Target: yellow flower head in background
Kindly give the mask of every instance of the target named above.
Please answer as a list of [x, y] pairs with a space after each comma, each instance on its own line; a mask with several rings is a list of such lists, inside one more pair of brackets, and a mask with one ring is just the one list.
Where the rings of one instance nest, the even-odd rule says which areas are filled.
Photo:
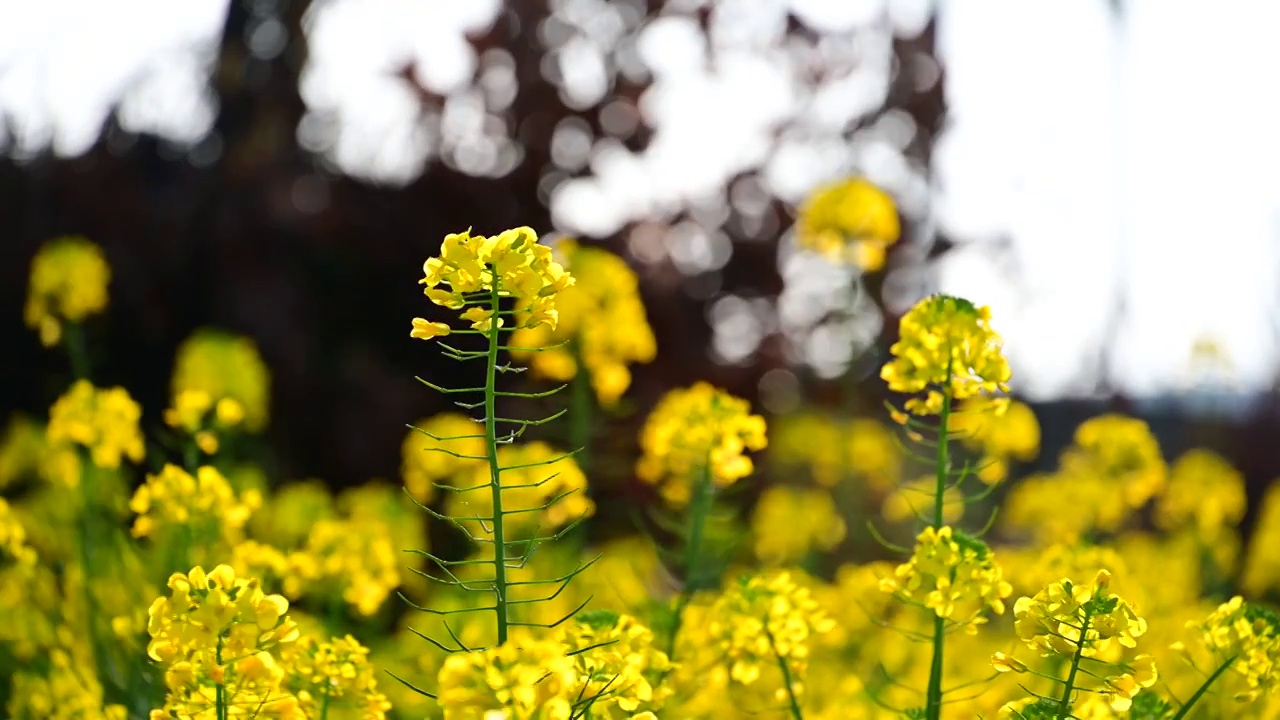
[[[471, 328], [488, 334], [494, 323], [486, 296], [493, 292], [516, 301], [512, 317], [515, 328], [533, 328], [543, 325], [555, 329], [557, 321], [557, 293], [573, 285], [575, 281], [553, 257], [550, 247], [539, 243], [536, 233], [529, 227], [518, 227], [491, 237], [472, 236], [469, 231], [447, 235], [442, 243], [439, 256], [430, 258], [423, 264], [425, 295], [433, 304], [456, 310], [472, 305], [460, 317], [471, 322]], [[451, 332], [448, 324], [414, 317], [410, 336], [423, 339], [447, 335]], [[496, 318], [498, 328], [506, 325], [504, 318]]]
[[902, 466], [902, 451], [892, 431], [880, 422], [867, 418], [839, 419], [826, 414], [807, 412], [787, 415], [771, 420], [770, 457], [781, 464], [806, 466], [815, 481], [824, 487], [833, 487], [850, 476], [879, 494], [890, 489], [900, 480]]
[[964, 444], [982, 453], [976, 475], [979, 479], [989, 485], [999, 483], [1008, 477], [1010, 459], [1028, 463], [1037, 457], [1040, 446], [1040, 428], [1033, 410], [1025, 403], [986, 396], [978, 396], [967, 400], [951, 418], [950, 428], [960, 436]]
[[[117, 469], [125, 458], [139, 463], [144, 457], [144, 441], [139, 426], [141, 409], [124, 388], [98, 389], [86, 380], [79, 380], [52, 405], [46, 435], [47, 441], [51, 448], [79, 446], [87, 450], [94, 465], [106, 469]], [[69, 482], [79, 482], [76, 477], [68, 477]]]
[[[1236, 700], [1249, 701], [1256, 699], [1260, 694], [1280, 688], [1280, 617], [1274, 610], [1257, 604], [1244, 602], [1243, 597], [1235, 596], [1212, 612], [1202, 622], [1188, 622], [1188, 629], [1198, 631], [1198, 640], [1214, 656], [1213, 667], [1233, 658], [1230, 669], [1244, 684], [1235, 694]], [[1178, 642], [1174, 648], [1189, 654], [1184, 644]]]
[[[960, 400], [1009, 390], [1010, 368], [1003, 354], [1002, 339], [990, 326], [990, 310], [960, 298], [938, 294], [923, 299], [901, 318], [899, 340], [889, 348], [893, 359], [882, 367], [881, 376], [892, 391], [908, 394], [925, 393], [925, 397], [908, 400], [905, 409], [919, 415], [937, 415], [943, 410], [944, 396]], [[989, 408], [994, 412], [1002, 412], [1006, 401], [994, 400]]]
[[898, 241], [901, 230], [895, 203], [887, 193], [864, 179], [850, 178], [823, 186], [814, 191], [800, 207], [796, 223], [796, 236], [799, 246], [815, 251], [836, 262], [850, 262], [867, 271], [876, 271], [884, 266], [887, 248]]
[[1264, 493], [1254, 531], [1249, 541], [1249, 549], [1242, 572], [1241, 583], [1242, 589], [1251, 596], [1259, 596], [1269, 591], [1280, 589], [1280, 553], [1275, 552], [1275, 548], [1280, 546], [1280, 481], [1273, 480]]
[[765, 674], [777, 669], [780, 662], [785, 663], [793, 681], [793, 688], [799, 693], [802, 689], [811, 649], [817, 637], [834, 630], [835, 623], [821, 608], [809, 588], [799, 583], [790, 572], [779, 570], [740, 578], [715, 600], [705, 621], [708, 642], [722, 653], [733, 681], [742, 685], [753, 685]]
[[[881, 506], [881, 515], [887, 521], [896, 523], [919, 520], [928, 517], [931, 513], [935, 503], [937, 488], [936, 476], [925, 476], [901, 484], [885, 497]], [[966, 503], [963, 491], [954, 484], [948, 484], [943, 493], [943, 522], [949, 524], [955, 523], [962, 519], [965, 513]]]
[[224, 476], [213, 466], [201, 466], [193, 476], [180, 467], [168, 463], [159, 473], [147, 476], [146, 482], [138, 488], [130, 501], [130, 509], [137, 514], [132, 530], [134, 537], [149, 537], [168, 527], [184, 527], [198, 530], [194, 534], [198, 540], [222, 540], [233, 542], [241, 536], [241, 531], [252, 512], [261, 505], [261, 496], [255, 489], [237, 496]]
[[590, 717], [606, 720], [634, 718], [638, 713], [660, 711], [672, 689], [659, 680], [672, 666], [666, 654], [654, 646], [654, 632], [633, 617], [602, 610], [581, 613], [564, 626], [562, 641], [575, 660], [577, 680], [574, 696], [590, 702]]
[[363, 616], [374, 615], [392, 591], [401, 584], [400, 571], [402, 551], [394, 545], [389, 527], [384, 522], [328, 519], [316, 522], [312, 527], [304, 550], [291, 556], [292, 570], [300, 575], [297, 579], [305, 594], [326, 598], [339, 596]]
[[408, 432], [403, 443], [401, 472], [406, 489], [419, 503], [429, 503], [436, 494], [435, 484], [456, 479], [464, 475], [469, 476], [473, 468], [486, 462], [483, 458], [486, 454], [483, 425], [459, 413], [442, 413], [420, 421]]
[[385, 695], [378, 690], [375, 669], [368, 659], [369, 650], [350, 635], [322, 642], [313, 636], [303, 636], [296, 642], [286, 646], [281, 653], [280, 662], [284, 669], [284, 686], [297, 697], [305, 717], [322, 717], [321, 707], [332, 717], [346, 711], [364, 720], [383, 720], [391, 706]]
[[672, 390], [662, 397], [645, 422], [639, 438], [643, 454], [635, 469], [641, 480], [660, 486], [661, 493], [671, 503], [681, 505], [689, 501], [694, 472], [707, 472], [714, 486], [725, 487], [751, 474], [755, 466], [746, 451], [763, 449], [766, 444], [766, 425], [762, 416], [751, 414], [747, 400], [735, 397], [705, 382], [699, 382], [690, 387]]
[[27, 326], [38, 331], [43, 345], [49, 348], [61, 341], [64, 323], [78, 323], [93, 315], [103, 312], [108, 304], [108, 286], [111, 274], [109, 266], [100, 248], [85, 238], [77, 236], [56, 238], [43, 246], [32, 261], [28, 294], [24, 312], [24, 320]]
[[164, 420], [166, 425], [191, 437], [205, 455], [215, 455], [220, 445], [219, 435], [238, 426], [244, 419], [244, 409], [235, 398], [225, 397], [216, 401], [203, 389], [185, 389], [174, 396], [172, 406], [164, 411]]
[[[270, 374], [254, 342], [250, 338], [212, 329], [200, 329], [188, 338], [178, 349], [171, 384], [176, 410], [184, 391], [202, 391], [213, 401], [219, 422], [228, 425], [243, 425], [250, 433], [265, 429], [269, 415], [270, 393]], [[232, 400], [238, 406], [222, 403], [224, 399]], [[183, 420], [181, 412], [173, 418]]]
[[988, 610], [1001, 615], [1006, 607], [1004, 601], [1012, 591], [990, 549], [981, 541], [945, 526], [937, 529], [928, 526], [919, 534], [912, 558], [895, 569], [893, 575], [881, 578], [880, 589], [910, 604], [926, 608], [969, 634], [976, 634], [978, 625], [987, 622], [984, 613]]
[[574, 658], [567, 654], [563, 644], [555, 637], [515, 631], [506, 643], [485, 650], [450, 654], [445, 660], [437, 676], [438, 701], [445, 718], [460, 720], [487, 720], [491, 718], [519, 718], [523, 720], [569, 720], [576, 699], [577, 677]]
[[26, 544], [26, 532], [18, 517], [13, 512], [9, 504], [4, 498], [0, 498], [0, 561], [7, 557], [22, 565], [33, 565], [37, 558], [34, 550]]
[[5, 715], [12, 720], [126, 720], [128, 713], [123, 705], [104, 703], [103, 688], [95, 672], [86, 672], [66, 650], [59, 648], [49, 653], [47, 670], [36, 675], [35, 666], [13, 675]]
[[1243, 519], [1246, 508], [1245, 477], [1220, 455], [1207, 449], [1192, 449], [1180, 456], [1170, 469], [1168, 487], [1157, 500], [1155, 518], [1157, 525], [1165, 529], [1176, 529], [1190, 524], [1204, 540], [1214, 540], [1222, 530], [1235, 527]]
[[[518, 445], [503, 445], [498, 448], [497, 461], [501, 470], [502, 504], [506, 518], [504, 531], [508, 539], [521, 538], [538, 530], [553, 531], [594, 513], [595, 505], [586, 493], [587, 479], [574, 458], [556, 450], [544, 442], [535, 441]], [[457, 519], [469, 528], [473, 536], [479, 537], [490, 534], [494, 510], [491, 490], [471, 489], [490, 486], [491, 480], [488, 464], [484, 463], [473, 468], [471, 477], [461, 482], [459, 491], [447, 493], [446, 514]], [[466, 519], [475, 517], [485, 518], [483, 525], [490, 527], [486, 532], [481, 522]]]
[[[635, 273], [621, 257], [602, 249], [581, 246], [570, 240], [561, 240], [557, 246], [576, 282], [556, 295], [557, 323], [554, 328], [546, 324], [516, 332], [510, 341], [513, 346], [528, 348], [548, 348], [539, 352], [512, 351], [515, 358], [528, 362], [536, 374], [558, 381], [568, 381], [576, 375], [580, 361], [587, 371], [599, 401], [606, 405], [616, 402], [631, 384], [629, 364], [651, 362], [656, 354], [656, 341], [647, 320]], [[569, 343], [551, 348], [564, 340]]]
[[831, 550], [842, 542], [846, 534], [846, 526], [829, 492], [823, 489], [775, 485], [767, 488], [756, 503], [751, 522], [756, 556], [766, 565], [782, 565], [801, 561], [813, 550]]
[[1167, 470], [1158, 442], [1145, 421], [1117, 414], [1107, 414], [1087, 420], [1076, 429], [1073, 445], [1064, 451], [1061, 462], [1064, 473], [1082, 480], [1094, 479], [1105, 483], [1122, 503], [1129, 508], [1139, 508], [1165, 488]]

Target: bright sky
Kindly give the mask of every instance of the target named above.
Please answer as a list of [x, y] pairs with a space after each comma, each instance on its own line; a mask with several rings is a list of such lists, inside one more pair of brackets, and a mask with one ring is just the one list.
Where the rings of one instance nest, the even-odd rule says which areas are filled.
[[[1272, 87], [1280, 49], [1271, 36], [1280, 22], [1280, 5], [1244, 0], [1198, 3], [1126, 0], [1117, 14], [1108, 0], [938, 0], [938, 26], [949, 115], [930, 176], [902, 154], [916, 130], [907, 116], [893, 113], [848, 139], [843, 128], [879, 108], [889, 82], [892, 37], [918, 34], [928, 17], [929, 0], [670, 0], [668, 14], [650, 23], [626, 0], [554, 0], [553, 19], [535, 31], [548, 50], [542, 70], [570, 107], [601, 112], [602, 123], [624, 137], [641, 120], [655, 129], [651, 145], [636, 153], [578, 123], [557, 127], [544, 192], [559, 229], [592, 238], [627, 230], [631, 252], [639, 263], [671, 261], [690, 274], [713, 272], [734, 253], [723, 227], [730, 210], [762, 228], [770, 226], [769, 194], [795, 203], [819, 181], [856, 171], [887, 187], [925, 230], [886, 281], [893, 310], [938, 287], [991, 306], [1009, 345], [1020, 391], [1038, 399], [1088, 393], [1100, 379], [1139, 395], [1186, 389], [1195, 378], [1192, 347], [1212, 341], [1230, 361], [1229, 381], [1241, 390], [1270, 387], [1277, 362], [1276, 303], [1280, 280], [1280, 187], [1268, 175], [1280, 162], [1280, 106]], [[296, 137], [333, 171], [392, 185], [409, 182], [435, 160], [470, 174], [502, 176], [523, 158], [505, 114], [516, 91], [512, 57], [499, 48], [478, 55], [465, 38], [496, 21], [500, 0], [442, 3], [414, 0], [316, 0], [303, 23], [311, 53], [299, 87], [308, 109]], [[114, 109], [124, 127], [194, 148], [209, 131], [218, 106], [208, 83], [228, 0], [123, 0], [107, 5], [86, 0], [0, 1], [0, 139], [14, 157], [83, 154]], [[839, 323], [816, 324], [824, 311], [854, 303], [849, 273], [793, 252], [785, 235], [778, 261], [788, 287], [778, 300], [712, 293], [713, 351], [727, 362], [748, 359], [766, 333], [782, 332], [796, 361], [829, 375], [881, 328], [864, 308]], [[272, 2], [257, 2], [247, 38], [252, 52], [264, 61], [280, 53], [286, 39]], [[962, 245], [929, 277], [912, 264], [935, 226]], [[616, 76], [652, 82], [637, 106], [609, 99]], [[395, 73], [407, 66], [441, 101], [426, 110]], [[900, 69], [925, 88], [939, 77], [937, 67], [923, 61]], [[713, 5], [708, 33], [680, 13], [701, 5]], [[786, 34], [788, 13], [818, 35], [803, 43]]]

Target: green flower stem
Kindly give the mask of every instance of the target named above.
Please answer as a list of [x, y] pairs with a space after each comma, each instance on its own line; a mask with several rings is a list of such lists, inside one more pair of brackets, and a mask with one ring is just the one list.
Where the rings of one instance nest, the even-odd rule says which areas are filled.
[[1089, 605], [1084, 605], [1079, 638], [1077, 644], [1076, 651], [1073, 656], [1070, 669], [1059, 704], [1058, 713], [1058, 720], [1064, 720], [1071, 717], [1071, 694], [1075, 688], [1074, 684], [1078, 673], [1086, 642], [1087, 634], [1091, 617]]
[[[949, 472], [949, 422], [952, 406], [952, 395], [949, 387], [943, 394], [943, 406], [940, 414], [937, 452], [935, 498], [932, 528], [942, 528], [944, 520], [944, 498]], [[932, 655], [929, 678], [926, 693], [926, 720], [940, 720], [942, 705], [942, 679], [944, 668], [945, 618], [935, 615], [933, 624]]]
[[793, 681], [790, 670], [785, 660], [778, 651], [773, 634], [768, 628], [768, 621], [766, 617], [763, 622], [764, 631], [769, 641], [781, 672], [788, 698], [791, 717], [795, 720], [803, 720], [803, 713], [793, 686]]
[[68, 323], [65, 327], [63, 335], [64, 343], [68, 356], [73, 374], [78, 379], [90, 380], [90, 364], [81, 326], [77, 323]]
[[[216, 684], [215, 711], [217, 720], [227, 720], [229, 712], [227, 702], [225, 686], [221, 681]], [[215, 664], [220, 667], [222, 664], [222, 655], [224, 642], [224, 638], [219, 634], [215, 651]]]
[[94, 467], [86, 452], [80, 454], [81, 471], [80, 476], [81, 503], [80, 522], [78, 545], [85, 619], [92, 659], [101, 677], [106, 677], [106, 668], [107, 660], [98, 634], [94, 601], [91, 584], [91, 570], [93, 566], [92, 537], [95, 533], [94, 496]]
[[714, 488], [712, 482], [709, 462], [697, 471], [688, 512], [684, 567], [685, 578], [675, 608], [671, 631], [668, 639], [667, 656], [674, 660], [676, 641], [682, 622], [684, 612], [701, 582], [701, 557], [705, 525], [712, 505]]
[[[494, 565], [494, 584], [497, 637], [498, 644], [505, 644], [508, 637], [508, 591], [505, 566], [506, 548], [502, 499], [501, 472], [497, 455], [496, 407], [496, 378], [499, 349], [499, 330], [495, 321], [488, 332], [486, 380], [484, 388], [485, 438], [490, 474], [493, 514], [492, 518]], [[495, 319], [500, 308], [499, 280], [497, 271], [490, 266], [493, 281], [489, 296], [489, 307]]]
[[570, 449], [580, 449], [575, 458], [580, 468], [585, 472], [589, 469], [594, 402], [589, 373], [583, 363], [581, 354], [578, 350], [578, 345], [575, 341], [571, 345], [576, 367], [576, 371], [571, 383]]
[[320, 713], [319, 720], [327, 720], [327, 716], [330, 703], [330, 695], [326, 687], [326, 690], [323, 695], [322, 703]]
[[1173, 717], [1172, 720], [1183, 720], [1215, 681], [1234, 663], [1237, 658], [1233, 655], [1214, 670], [1206, 679], [1203, 683]]

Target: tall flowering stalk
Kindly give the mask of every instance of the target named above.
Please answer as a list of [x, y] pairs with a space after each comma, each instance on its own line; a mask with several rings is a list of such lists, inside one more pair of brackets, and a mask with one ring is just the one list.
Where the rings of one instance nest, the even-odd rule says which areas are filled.
[[[517, 346], [502, 334], [558, 325], [557, 295], [575, 282], [531, 229], [523, 226], [488, 238], [464, 232], [446, 236], [437, 256], [426, 260], [422, 281], [426, 297], [436, 305], [458, 312], [471, 326], [459, 329], [443, 322], [414, 318], [410, 337], [427, 340], [456, 335], [476, 335], [484, 341], [483, 350], [462, 349], [440, 341], [445, 356], [460, 362], [482, 361], [486, 369], [482, 386], [451, 388], [420, 378], [424, 385], [448, 396], [473, 396], [478, 400], [455, 402], [464, 411], [481, 411], [477, 432], [442, 435], [424, 427], [417, 430], [431, 442], [423, 451], [442, 454], [480, 468], [473, 481], [450, 484], [430, 479], [430, 487], [452, 494], [443, 513], [416, 499], [429, 495], [424, 487], [409, 493], [427, 513], [454, 526], [476, 545], [488, 549], [481, 557], [450, 561], [423, 550], [412, 551], [432, 562], [440, 574], [418, 571], [434, 582], [490, 596], [492, 605], [441, 610], [410, 603], [416, 609], [443, 617], [452, 645], [422, 635], [438, 648], [451, 653], [487, 650], [464, 645], [447, 621], [450, 614], [492, 612], [497, 648], [507, 644], [513, 629], [522, 626], [553, 627], [575, 615], [581, 605], [556, 623], [529, 623], [514, 619], [517, 606], [551, 600], [590, 563], [583, 564], [561, 578], [512, 581], [508, 571], [524, 566], [542, 543], [558, 539], [591, 511], [590, 501], [580, 494], [562, 506], [558, 502], [584, 489], [585, 482], [557, 482], [562, 475], [581, 479], [570, 453], [544, 452], [530, 445], [528, 453], [512, 445], [527, 429], [562, 417], [564, 410], [533, 421], [498, 416], [498, 398], [544, 398], [564, 388], [529, 394], [498, 389], [498, 376], [525, 370], [501, 361], [503, 353], [537, 352], [543, 348]], [[521, 597], [519, 586], [556, 586], [547, 597]], [[433, 694], [409, 685], [412, 689], [429, 696]]]
[[683, 614], [696, 590], [714, 587], [717, 577], [706, 568], [704, 543], [707, 522], [713, 507], [716, 492], [751, 474], [755, 466], [746, 451], [763, 449], [767, 443], [765, 420], [760, 416], [752, 414], [748, 403], [702, 381], [690, 387], [671, 391], [661, 399], [646, 421], [640, 437], [643, 454], [635, 469], [641, 480], [657, 486], [659, 492], [668, 503], [684, 511], [684, 524], [678, 531], [684, 550], [679, 561], [683, 582], [676, 602], [668, 644], [668, 654], [673, 653]]
[[[1009, 391], [1010, 368], [1003, 354], [1001, 337], [990, 327], [990, 310], [963, 299], [940, 294], [923, 299], [900, 319], [900, 339], [889, 348], [893, 359], [882, 368], [881, 375], [892, 391], [914, 395], [904, 403], [905, 412], [893, 408], [892, 418], [907, 427], [908, 436], [921, 443], [932, 444], [936, 451], [932, 460], [935, 471], [932, 514], [921, 518], [938, 539], [942, 538], [945, 523], [944, 510], [948, 490], [958, 489], [972, 470], [968, 465], [954, 472], [950, 446], [954, 436], [952, 422], [957, 403]], [[937, 720], [941, 717], [944, 646], [950, 613], [938, 611], [933, 620], [931, 667], [925, 697], [925, 719]], [[1009, 400], [993, 397], [989, 402], [973, 403], [971, 412], [1003, 413]], [[945, 581], [953, 583], [955, 567], [947, 567]], [[936, 426], [922, 420], [928, 417], [937, 417]], [[951, 543], [949, 531], [944, 539]]]

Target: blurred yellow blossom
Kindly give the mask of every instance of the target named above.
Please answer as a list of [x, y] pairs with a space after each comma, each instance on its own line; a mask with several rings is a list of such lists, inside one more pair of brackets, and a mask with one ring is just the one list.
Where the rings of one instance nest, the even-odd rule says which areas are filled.
[[33, 565], [36, 560], [36, 553], [26, 542], [26, 532], [18, 517], [13, 513], [9, 504], [4, 498], [0, 498], [0, 561], [6, 556], [21, 565]]
[[28, 293], [24, 313], [24, 320], [27, 326], [38, 331], [42, 344], [49, 348], [62, 340], [64, 323], [78, 323], [105, 310], [108, 303], [108, 286], [111, 275], [110, 268], [100, 248], [86, 238], [78, 236], [67, 236], [52, 240], [43, 245], [32, 261]]
[[[250, 432], [258, 432], [266, 426], [269, 414], [270, 394], [270, 374], [259, 353], [257, 346], [252, 339], [220, 330], [205, 328], [197, 331], [181, 344], [177, 352], [171, 384], [175, 408], [184, 391], [201, 391], [214, 402], [217, 420], [224, 425], [242, 425]], [[238, 407], [223, 404], [224, 399], [233, 400]]]
[[[966, 401], [951, 418], [950, 429], [961, 436], [964, 444], [982, 453], [977, 473], [978, 478], [989, 485], [1003, 481], [1008, 476], [1010, 459], [1025, 462], [1036, 459], [1040, 445], [1040, 428], [1033, 410], [1023, 402], [1007, 401], [987, 396], [979, 396]], [[999, 412], [999, 407], [992, 407], [997, 403], [1005, 404], [1004, 412]]]
[[164, 419], [166, 425], [182, 432], [193, 439], [204, 454], [213, 455], [217, 453], [220, 445], [219, 435], [237, 426], [244, 418], [243, 408], [235, 398], [225, 397], [216, 401], [203, 389], [187, 389], [175, 394], [172, 407], [165, 410]]
[[255, 489], [238, 496], [214, 466], [200, 466], [194, 476], [176, 465], [166, 464], [159, 473], [148, 475], [145, 483], [138, 488], [130, 502], [130, 509], [138, 515], [133, 524], [132, 533], [135, 537], [149, 537], [169, 527], [187, 528], [196, 537], [234, 542], [239, 539], [241, 530], [254, 510], [261, 505], [261, 496]]
[[369, 650], [350, 635], [325, 641], [319, 640], [313, 636], [301, 636], [299, 640], [284, 647], [280, 654], [280, 662], [284, 670], [284, 686], [296, 697], [305, 717], [341, 717], [340, 713], [345, 711], [364, 720], [384, 720], [391, 706], [386, 697], [378, 688], [375, 669], [368, 659]]
[[36, 674], [34, 665], [27, 670], [13, 675], [5, 716], [13, 720], [126, 720], [128, 713], [123, 705], [104, 703], [102, 686], [93, 671], [79, 666], [65, 650], [55, 648], [47, 658], [47, 672]]
[[1145, 421], [1117, 414], [1107, 414], [1084, 421], [1076, 430], [1073, 445], [1064, 451], [1061, 462], [1064, 471], [1078, 478], [1089, 477], [1106, 482], [1118, 498], [1129, 508], [1139, 508], [1165, 488], [1167, 470], [1158, 442]]
[[317, 521], [312, 527], [300, 558], [292, 564], [305, 594], [323, 597], [339, 596], [363, 616], [374, 615], [394, 588], [400, 585], [401, 549], [394, 546], [389, 528], [380, 521], [358, 521], [330, 519]]
[[762, 449], [766, 446], [765, 421], [761, 416], [751, 414], [748, 401], [733, 396], [704, 382], [699, 382], [690, 387], [672, 390], [662, 397], [647, 419], [641, 431], [640, 442], [643, 454], [636, 467], [637, 475], [645, 482], [658, 485], [663, 497], [673, 504], [682, 505], [689, 501], [695, 473], [707, 472], [712, 483], [718, 487], [725, 487], [751, 474], [754, 465], [744, 451]]
[[771, 420], [770, 456], [781, 464], [807, 466], [814, 480], [820, 485], [832, 487], [851, 474], [875, 492], [886, 492], [901, 478], [902, 452], [890, 429], [875, 420], [863, 418], [845, 420], [814, 412], [802, 412]]
[[779, 570], [738, 578], [715, 600], [705, 620], [707, 641], [722, 654], [732, 680], [743, 685], [751, 685], [785, 663], [795, 694], [802, 694], [811, 648], [816, 638], [832, 630], [835, 623], [818, 604], [809, 588], [799, 583], [790, 571]]
[[564, 626], [563, 639], [566, 651], [575, 659], [576, 686], [572, 695], [590, 704], [590, 717], [605, 720], [622, 720], [635, 717], [639, 713], [660, 711], [672, 690], [660, 680], [672, 666], [665, 653], [654, 647], [654, 633], [634, 617], [606, 611], [583, 612]]
[[605, 405], [615, 403], [631, 384], [629, 364], [652, 361], [656, 352], [656, 342], [647, 321], [635, 274], [623, 259], [603, 249], [582, 246], [566, 238], [557, 244], [557, 252], [568, 261], [564, 264], [576, 280], [575, 284], [558, 293], [556, 299], [558, 322], [554, 329], [546, 325], [520, 330], [513, 334], [510, 345], [522, 348], [545, 348], [536, 352], [512, 350], [513, 357], [528, 363], [537, 375], [559, 381], [568, 381], [577, 374], [579, 360], [585, 366], [599, 401]]
[[[540, 441], [513, 445], [502, 445], [498, 448], [497, 463], [502, 470], [500, 474], [502, 507], [506, 518], [504, 530], [507, 540], [527, 537], [537, 530], [553, 531], [594, 513], [595, 505], [587, 494], [587, 478], [573, 458]], [[446, 494], [446, 513], [469, 527], [473, 536], [489, 535], [494, 511], [492, 491], [492, 484], [488, 463], [473, 468], [471, 477], [461, 482], [457, 490]]]
[[1234, 528], [1243, 518], [1246, 510], [1245, 477], [1224, 458], [1208, 449], [1192, 449], [1180, 456], [1170, 468], [1167, 489], [1157, 498], [1155, 518], [1157, 525], [1165, 529], [1177, 529], [1188, 525], [1193, 527], [1203, 540], [1212, 541], [1225, 529]]
[[[900, 319], [899, 338], [889, 349], [893, 359], [882, 367], [881, 376], [892, 391], [913, 395], [924, 392], [926, 396], [909, 399], [904, 407], [916, 415], [936, 415], [943, 411], [944, 397], [961, 400], [1009, 390], [1010, 368], [1003, 354], [1002, 339], [990, 326], [990, 310], [960, 298], [939, 294], [924, 298]], [[1002, 412], [1008, 400], [998, 399], [983, 407], [995, 413]]]
[[[919, 519], [930, 515], [934, 507], [937, 482], [934, 477], [922, 477], [898, 487], [884, 499], [881, 508], [881, 513], [885, 520], [892, 522], [902, 522]], [[943, 523], [952, 524], [963, 518], [966, 505], [963, 492], [954, 485], [948, 485], [943, 491]]]
[[318, 480], [307, 480], [287, 483], [267, 497], [260, 512], [254, 513], [249, 522], [251, 534], [254, 538], [280, 548], [294, 548], [304, 543], [311, 530], [316, 523], [336, 516], [334, 501], [324, 483]]
[[[1235, 689], [1235, 700], [1252, 701], [1262, 694], [1280, 687], [1280, 617], [1274, 610], [1255, 603], [1246, 603], [1241, 596], [1235, 596], [1210, 613], [1203, 621], [1188, 623], [1188, 628], [1199, 632], [1197, 639], [1213, 656], [1213, 668], [1227, 662], [1232, 672], [1241, 682]], [[1192, 655], [1185, 645], [1179, 643], [1176, 649]]]
[[775, 485], [767, 488], [757, 502], [751, 520], [756, 556], [766, 565], [781, 565], [801, 561], [811, 550], [830, 550], [840, 544], [846, 533], [846, 527], [829, 492], [823, 489]]
[[437, 677], [438, 701], [446, 720], [569, 720], [576, 699], [577, 677], [574, 658], [566, 654], [563, 644], [548, 634], [536, 635], [530, 632], [514, 632], [506, 643], [486, 650], [454, 653], [446, 658]]
[[459, 413], [443, 413], [419, 421], [407, 434], [402, 446], [401, 474], [408, 492], [420, 503], [429, 503], [435, 495], [437, 483], [445, 484], [471, 472], [476, 467], [485, 463], [484, 426]]
[[860, 178], [850, 178], [822, 186], [812, 192], [799, 209], [796, 224], [796, 239], [800, 246], [813, 250], [834, 261], [852, 263], [867, 271], [876, 271], [883, 267], [888, 247], [899, 240], [900, 226], [894, 201], [888, 194], [868, 181]]
[[1275, 552], [1275, 548], [1280, 547], [1280, 480], [1273, 480], [1264, 493], [1254, 531], [1250, 539], [1241, 579], [1242, 588], [1251, 596], [1260, 596], [1268, 592], [1280, 589], [1280, 553]]
[[[144, 440], [139, 428], [141, 409], [124, 388], [97, 389], [86, 380], [79, 380], [53, 404], [46, 434], [47, 441], [52, 448], [79, 446], [86, 449], [93, 464], [106, 470], [119, 468], [123, 458], [140, 463], [144, 454]], [[64, 475], [64, 480], [73, 485], [79, 482], [78, 473]]]

